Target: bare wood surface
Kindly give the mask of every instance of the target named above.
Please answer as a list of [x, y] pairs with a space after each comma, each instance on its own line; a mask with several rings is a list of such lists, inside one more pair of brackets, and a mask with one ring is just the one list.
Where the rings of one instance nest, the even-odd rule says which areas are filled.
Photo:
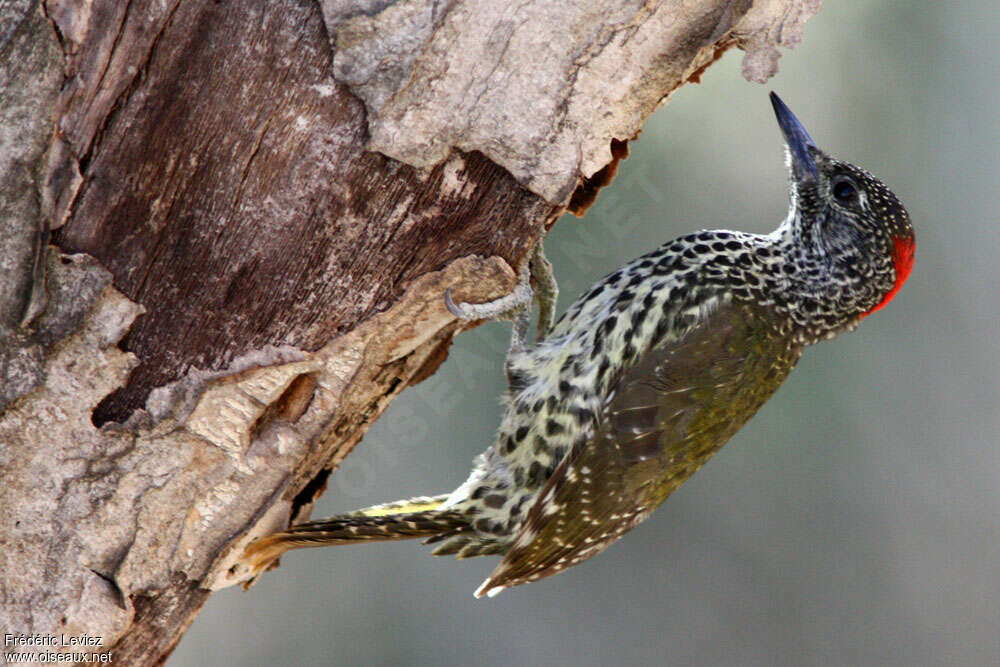
[[[326, 478], [401, 389], [434, 372], [459, 327], [441, 299], [449, 286], [462, 300], [487, 300], [511, 290], [519, 261], [567, 205], [581, 213], [608, 181], [646, 116], [732, 44], [746, 49], [745, 74], [755, 81], [773, 74], [777, 45], [792, 45], [819, 3], [788, 0], [565, 4], [362, 0], [220, 3], [208, 1], [23, 1], [0, 5], [0, 278], [0, 562], [0, 623], [7, 631], [101, 635], [120, 664], [153, 664], [165, 659], [212, 590], [246, 578], [237, 558], [247, 541], [307, 515]], [[543, 43], [552, 57], [537, 57]]]

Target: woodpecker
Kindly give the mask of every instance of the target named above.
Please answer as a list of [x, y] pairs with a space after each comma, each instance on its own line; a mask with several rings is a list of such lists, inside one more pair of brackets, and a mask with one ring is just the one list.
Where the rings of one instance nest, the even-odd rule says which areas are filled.
[[[509, 383], [505, 413], [492, 446], [479, 456], [467, 481], [450, 494], [399, 501], [296, 526], [250, 544], [244, 560], [257, 572], [289, 548], [421, 537], [435, 545], [434, 555], [502, 555], [502, 561], [476, 592], [477, 597], [550, 576], [599, 553], [647, 517], [745, 424], [786, 378], [806, 346], [855, 328], [864, 317], [888, 304], [912, 271], [915, 244], [910, 218], [896, 196], [870, 173], [822, 152], [787, 106], [772, 92], [771, 101], [786, 144], [791, 203], [787, 217], [772, 234], [758, 235], [733, 231], [700, 231], [667, 243], [599, 280], [550, 328], [556, 284], [539, 245], [513, 295], [489, 304], [454, 304], [446, 293], [447, 306], [458, 316], [471, 319], [495, 315], [516, 321], [506, 367]], [[532, 295], [528, 274], [539, 289], [539, 329], [546, 334], [531, 346], [525, 342]]]

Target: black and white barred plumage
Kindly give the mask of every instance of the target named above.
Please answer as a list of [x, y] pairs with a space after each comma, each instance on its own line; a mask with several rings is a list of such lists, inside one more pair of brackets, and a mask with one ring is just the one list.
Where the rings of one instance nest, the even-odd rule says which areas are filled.
[[428, 537], [436, 554], [474, 555], [503, 554], [505, 558], [476, 594], [489, 593], [554, 574], [601, 551], [642, 520], [691, 475], [748, 420], [782, 382], [806, 346], [851, 328], [894, 295], [912, 266], [913, 232], [902, 204], [881, 182], [857, 167], [830, 158], [817, 148], [790, 111], [774, 96], [775, 109], [789, 148], [791, 206], [787, 218], [772, 235], [757, 235], [731, 231], [703, 231], [674, 240], [607, 275], [575, 301], [547, 335], [534, 346], [514, 347], [506, 363], [510, 383], [506, 410], [493, 445], [479, 457], [467, 481], [450, 494], [390, 504], [299, 526], [257, 542], [249, 551], [258, 566], [288, 548], [360, 540]]

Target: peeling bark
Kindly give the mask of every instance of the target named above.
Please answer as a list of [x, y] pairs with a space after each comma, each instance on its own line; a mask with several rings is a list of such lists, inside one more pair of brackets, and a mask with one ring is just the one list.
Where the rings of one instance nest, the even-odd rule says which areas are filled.
[[[747, 50], [742, 71], [749, 80], [764, 81], [777, 71], [778, 47], [798, 43], [805, 20], [819, 9], [820, 2], [745, 1], [659, 2], [606, 0], [578, 3], [541, 2], [499, 3], [489, 0], [402, 0], [373, 15], [361, 14], [338, 25], [333, 71], [366, 103], [371, 149], [418, 167], [430, 167], [446, 159], [452, 150], [479, 151], [514, 175], [517, 180], [552, 204], [566, 205], [580, 179], [591, 177], [611, 161], [611, 141], [634, 138], [647, 117], [678, 87], [726, 48], [735, 44]], [[324, 7], [343, 4], [325, 1]]]
[[760, 81], [774, 73], [776, 49], [796, 42], [819, 0], [493, 3], [480, 0], [343, 0], [223, 3], [208, 1], [21, 0], [0, 5], [0, 507], [0, 623], [7, 632], [101, 636], [120, 664], [154, 664], [165, 659], [212, 590], [247, 579], [238, 559], [248, 541], [307, 516], [326, 479], [400, 390], [434, 372], [461, 326], [442, 304], [445, 289], [472, 303], [500, 297], [516, 284], [514, 268], [565, 207], [581, 214], [608, 182], [647, 115], [730, 46], [744, 47], [746, 77]]

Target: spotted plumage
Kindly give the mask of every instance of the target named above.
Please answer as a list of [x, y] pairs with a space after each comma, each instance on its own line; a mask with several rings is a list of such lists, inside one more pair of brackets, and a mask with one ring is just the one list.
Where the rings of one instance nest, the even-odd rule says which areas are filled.
[[[476, 596], [552, 575], [598, 553], [640, 522], [696, 471], [757, 411], [788, 375], [806, 346], [855, 327], [864, 316], [886, 305], [908, 276], [913, 260], [913, 234], [908, 215], [894, 195], [869, 173], [820, 152], [787, 107], [771, 96], [789, 151], [791, 206], [786, 220], [769, 236], [729, 231], [704, 231], [681, 237], [631, 262], [594, 284], [534, 346], [524, 344], [525, 312], [505, 300], [499, 313], [518, 321], [506, 367], [510, 386], [507, 407], [493, 445], [479, 457], [467, 481], [447, 496], [413, 499], [294, 527], [251, 545], [247, 558], [258, 568], [289, 547], [424, 536], [438, 555], [472, 556], [501, 553], [504, 558]], [[540, 252], [532, 259], [531, 272], [540, 286], [549, 285]], [[480, 317], [489, 311], [483, 306], [453, 306], [454, 312]], [[521, 285], [530, 297], [526, 270]], [[541, 299], [544, 314], [553, 301]]]

